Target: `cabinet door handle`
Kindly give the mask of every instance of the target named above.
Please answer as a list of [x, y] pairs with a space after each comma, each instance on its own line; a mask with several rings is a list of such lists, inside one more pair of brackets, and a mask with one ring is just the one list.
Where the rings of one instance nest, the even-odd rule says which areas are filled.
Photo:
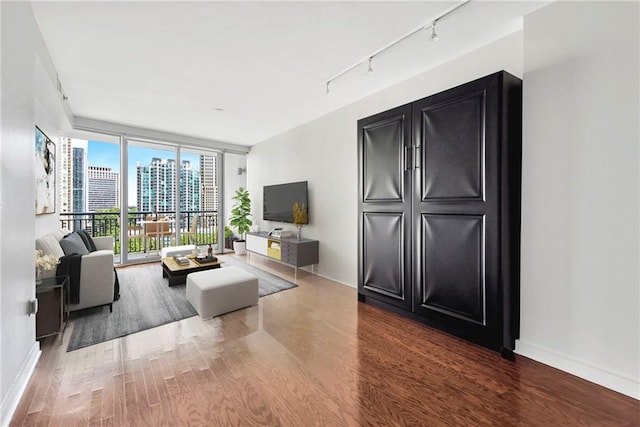
[[420, 167], [420, 151], [421, 147], [419, 146], [414, 146], [414, 152], [413, 165], [414, 169], [419, 169]]
[[404, 149], [404, 160], [403, 158], [404, 164], [404, 170], [407, 171], [411, 170], [412, 168], [411, 163], [408, 159], [410, 154], [411, 147], [405, 146]]

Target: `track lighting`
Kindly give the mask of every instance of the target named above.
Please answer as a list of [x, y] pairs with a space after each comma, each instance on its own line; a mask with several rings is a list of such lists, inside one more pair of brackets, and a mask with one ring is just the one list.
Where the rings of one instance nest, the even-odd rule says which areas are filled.
[[471, 1], [472, 0], [461, 0], [458, 4], [454, 5], [430, 20], [399, 38], [389, 43], [366, 57], [340, 72], [326, 81], [326, 93], [329, 94], [329, 84], [354, 69], [363, 65], [366, 61], [368, 74], [373, 72], [372, 63], [372, 59], [399, 43], [408, 38], [421, 31], [430, 31], [429, 40], [432, 42], [438, 41], [439, 37], [436, 31], [436, 24], [441, 20]]
[[439, 37], [436, 32], [436, 26], [437, 20], [434, 20], [431, 26], [431, 29], [429, 39], [432, 42], [434, 42], [438, 41]]

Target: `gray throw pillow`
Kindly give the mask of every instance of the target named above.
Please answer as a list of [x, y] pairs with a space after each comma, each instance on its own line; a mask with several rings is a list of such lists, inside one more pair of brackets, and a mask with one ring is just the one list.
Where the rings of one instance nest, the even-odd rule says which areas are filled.
[[60, 242], [60, 244], [66, 256], [67, 255], [74, 253], [82, 255], [90, 254], [88, 250], [79, 234], [74, 232], [64, 237]]

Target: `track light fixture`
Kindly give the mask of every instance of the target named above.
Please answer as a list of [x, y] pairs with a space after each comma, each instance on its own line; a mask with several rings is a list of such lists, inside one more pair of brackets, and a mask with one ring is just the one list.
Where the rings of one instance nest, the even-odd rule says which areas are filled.
[[393, 41], [369, 55], [368, 56], [347, 68], [326, 81], [326, 93], [329, 94], [329, 85], [335, 80], [354, 69], [365, 63], [367, 64], [367, 73], [373, 73], [372, 62], [373, 58], [420, 31], [426, 30], [430, 30], [429, 40], [432, 42], [438, 41], [439, 37], [436, 31], [436, 24], [441, 20], [471, 1], [472, 0], [462, 0], [461, 2], [449, 8], [437, 16], [421, 26], [414, 29], [403, 36]]
[[437, 20], [434, 20], [431, 26], [431, 29], [429, 39], [432, 42], [434, 42], [438, 41], [439, 37], [436, 32], [436, 26]]

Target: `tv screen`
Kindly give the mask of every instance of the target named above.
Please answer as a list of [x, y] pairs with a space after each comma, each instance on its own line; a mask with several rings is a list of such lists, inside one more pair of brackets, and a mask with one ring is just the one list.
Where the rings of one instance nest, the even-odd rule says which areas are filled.
[[275, 185], [263, 186], [263, 220], [293, 223], [293, 206], [296, 201], [301, 208], [303, 203], [308, 213], [307, 186], [307, 181], [290, 183]]

